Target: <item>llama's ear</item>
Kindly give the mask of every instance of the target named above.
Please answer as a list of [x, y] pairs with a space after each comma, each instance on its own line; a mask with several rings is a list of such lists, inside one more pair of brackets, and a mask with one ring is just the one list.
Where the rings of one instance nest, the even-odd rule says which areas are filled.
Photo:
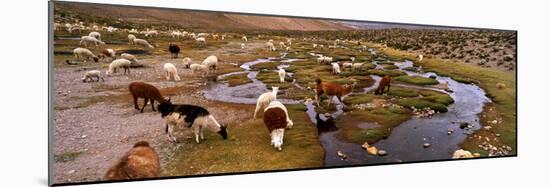
[[169, 104], [171, 102], [171, 98], [168, 98], [167, 101]]

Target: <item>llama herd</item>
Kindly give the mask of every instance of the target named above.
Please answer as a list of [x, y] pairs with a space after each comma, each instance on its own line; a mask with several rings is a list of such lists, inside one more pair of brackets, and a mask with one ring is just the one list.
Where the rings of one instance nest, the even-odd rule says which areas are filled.
[[[159, 112], [164, 124], [164, 130], [169, 142], [178, 143], [178, 139], [174, 131], [178, 128], [192, 132], [196, 143], [200, 143], [205, 140], [203, 132], [206, 129], [220, 135], [223, 140], [228, 138], [227, 124], [219, 123], [214, 116], [206, 107], [180, 103], [176, 104], [162, 95], [159, 89], [153, 85], [143, 82], [138, 81], [129, 83], [128, 88], [133, 100], [134, 108], [143, 113], [149, 103], [153, 112]], [[109, 169], [104, 178], [110, 180], [120, 180], [142, 178], [159, 177], [160, 169], [159, 156], [152, 146], [148, 142], [142, 141], [136, 143], [118, 162]], [[277, 99], [279, 87], [272, 87], [271, 91], [262, 94], [258, 97], [253, 115], [254, 120], [263, 112], [262, 120], [269, 133], [271, 146], [278, 151], [282, 151], [285, 131], [292, 128], [294, 124], [285, 105]], [[84, 47], [106, 45], [101, 39], [101, 33], [93, 31], [86, 36], [82, 36], [79, 44], [84, 46], [73, 49], [74, 59], [86, 62], [90, 62], [111, 61], [104, 75], [110, 76], [119, 72], [125, 75], [130, 74], [131, 66], [139, 61], [134, 54], [122, 53], [117, 58], [117, 52], [113, 49], [103, 49], [96, 55], [90, 50]], [[341, 85], [316, 79], [315, 98], [319, 107], [319, 99], [323, 94], [330, 98], [335, 97], [343, 104], [343, 97], [351, 93], [356, 83], [354, 79], [352, 85]], [[216, 72], [222, 60], [214, 55], [210, 55], [200, 63], [193, 63], [191, 58], [185, 57], [181, 60], [183, 67], [190, 70], [193, 75], [198, 75], [202, 77], [212, 72]], [[185, 35], [193, 38], [201, 45], [207, 44], [205, 37], [222, 38], [226, 35], [200, 33], [198, 34], [172, 31], [171, 38], [178, 38]], [[163, 75], [167, 80], [179, 81], [181, 80], [175, 63], [163, 63], [162, 69]], [[146, 40], [138, 38], [133, 34], [128, 34], [128, 44], [144, 48], [153, 49], [158, 45], [153, 45]], [[90, 70], [85, 72], [82, 78], [82, 82], [105, 81], [100, 70]], [[332, 57], [319, 55], [317, 62], [321, 64], [329, 64], [334, 74], [341, 74], [340, 64], [334, 62]], [[177, 59], [179, 54], [183, 50], [177, 44], [169, 43], [167, 49], [173, 59]], [[342, 62], [342, 69], [360, 70], [364, 63], [351, 63], [355, 60], [351, 58], [352, 62]], [[389, 92], [390, 77], [384, 77], [375, 93], [380, 95], [387, 88]], [[286, 72], [284, 68], [280, 68], [277, 72], [281, 83], [285, 83]], [[289, 50], [292, 42], [289, 38], [286, 43], [279, 41], [279, 47]], [[156, 37], [160, 33], [150, 29], [144, 36], [148, 38]], [[273, 51], [277, 50], [273, 40], [269, 40], [266, 44], [268, 50]], [[139, 106], [138, 99], [144, 99], [143, 106]], [[245, 35], [241, 38], [245, 43], [249, 40]], [[241, 43], [240, 48], [246, 48], [245, 44]], [[332, 99], [328, 99], [329, 108]], [[327, 123], [331, 122], [331, 118], [327, 118]], [[318, 46], [314, 43], [314, 48]]]

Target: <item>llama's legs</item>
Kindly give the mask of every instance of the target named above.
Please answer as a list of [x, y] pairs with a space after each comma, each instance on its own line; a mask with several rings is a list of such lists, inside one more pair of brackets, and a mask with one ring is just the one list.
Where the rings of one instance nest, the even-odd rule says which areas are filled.
[[170, 80], [170, 74], [167, 70], [166, 73], [166, 80]]
[[288, 113], [287, 116], [287, 128], [289, 128], [289, 129], [293, 127], [293, 123], [292, 120], [288, 117]]
[[134, 106], [136, 110], [140, 110], [139, 106], [138, 105], [138, 97], [135, 95], [133, 95], [134, 102]]
[[141, 112], [142, 114], [144, 109], [148, 103], [149, 98], [148, 100], [148, 98], [144, 98], [144, 104], [142, 108], [141, 107]]
[[174, 128], [173, 125], [165, 124], [167, 125], [168, 137], [170, 141], [177, 143], [177, 140], [173, 134], [174, 129], [172, 128]]
[[255, 111], [253, 117], [255, 119], [259, 110], [260, 110], [261, 106], [260, 102], [258, 102], [256, 106]]
[[205, 140], [203, 133], [202, 127], [199, 127], [200, 137], [201, 140]]
[[341, 97], [342, 96], [336, 96], [339, 102], [343, 105], [344, 105], [343, 101]]
[[319, 101], [320, 102], [319, 96], [317, 93], [315, 96], [315, 100], [318, 107], [320, 107]]
[[195, 139], [197, 144], [200, 143], [199, 135], [200, 131], [200, 127], [198, 128], [194, 128], [193, 130], [195, 135]]
[[151, 103], [152, 111], [156, 111], [154, 107], [154, 101], [156, 100], [152, 99], [151, 98]]

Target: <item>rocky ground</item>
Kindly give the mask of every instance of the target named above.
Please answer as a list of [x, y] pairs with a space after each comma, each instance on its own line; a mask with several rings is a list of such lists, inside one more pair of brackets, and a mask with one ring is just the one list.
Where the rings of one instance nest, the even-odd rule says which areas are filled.
[[[171, 98], [174, 103], [190, 103], [207, 107], [212, 114], [219, 116], [220, 122], [238, 121], [245, 116], [249, 116], [251, 112], [245, 112], [247, 108], [239, 107], [205, 100], [197, 90], [202, 89], [206, 82], [202, 80], [191, 79], [190, 70], [181, 69], [179, 74], [184, 81], [176, 82], [162, 80], [161, 63], [156, 64], [151, 62], [158, 60], [170, 61], [172, 59], [144, 59], [143, 62], [148, 63], [149, 68], [132, 69], [132, 74], [128, 76], [120, 75], [105, 78], [105, 82], [82, 83], [81, 78], [84, 72], [81, 68], [58, 68], [55, 72], [54, 101], [55, 105], [54, 116], [54, 169], [55, 183], [101, 180], [107, 169], [117, 161], [135, 142], [144, 140], [149, 142], [160, 153], [162, 164], [166, 163], [173, 147], [169, 145], [164, 133], [164, 122], [159, 113], [151, 111], [150, 105], [146, 107], [143, 114], [133, 108], [132, 98], [127, 90], [127, 86], [130, 82], [138, 80], [149, 82], [158, 87], [165, 96]], [[139, 100], [140, 107], [144, 100]]]

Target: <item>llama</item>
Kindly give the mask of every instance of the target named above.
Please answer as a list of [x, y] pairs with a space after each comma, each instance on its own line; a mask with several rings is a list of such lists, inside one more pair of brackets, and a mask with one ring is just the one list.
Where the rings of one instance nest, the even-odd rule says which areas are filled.
[[191, 62], [192, 64], [192, 59], [188, 57], [186, 57], [182, 60], [183, 62], [183, 64], [185, 68], [190, 68]]
[[150, 146], [148, 142], [141, 141], [134, 144], [133, 148], [128, 151], [117, 163], [108, 170], [104, 177], [107, 180], [123, 180], [145, 178], [152, 178], [160, 176], [160, 164], [159, 157], [156, 151]]
[[262, 110], [263, 109], [268, 106], [270, 102], [276, 100], [276, 96], [279, 88], [277, 87], [272, 87], [272, 91], [270, 92], [264, 93], [258, 97], [258, 98], [255, 110], [253, 117], [255, 119], [257, 115], [258, 111]]
[[169, 50], [171, 54], [172, 59], [173, 58], [177, 58], [178, 56], [179, 51], [180, 53], [180, 47], [178, 45], [170, 43], [169, 46]]
[[282, 151], [282, 148], [284, 136], [284, 132], [286, 128], [292, 128], [292, 122], [289, 118], [287, 110], [285, 106], [281, 102], [277, 101], [271, 101], [268, 106], [264, 109], [264, 113], [263, 120], [271, 136], [271, 143], [278, 151]]
[[[389, 93], [390, 89], [391, 77], [389, 75], [385, 75], [380, 81], [378, 86], [376, 90], [375, 91], [375, 95], [380, 95], [384, 93], [384, 92]], [[385, 89], [387, 86], [387, 91], [385, 91]]]
[[270, 42], [266, 42], [266, 45], [268, 49], [272, 51], [276, 51], [276, 49], [273, 43], [271, 42], [273, 41], [268, 41]]
[[353, 63], [352, 67], [352, 71], [362, 71], [362, 66], [363, 68], [364, 63]]
[[179, 81], [180, 79], [180, 77], [178, 75], [176, 66], [171, 63], [165, 63], [164, 66], [164, 70], [166, 74], [166, 80], [170, 80], [170, 77], [173, 77], [175, 81]]
[[143, 47], [148, 47], [146, 48], [154, 49], [154, 46], [150, 44], [149, 43], [149, 42], [143, 39], [133, 39], [132, 42], [133, 40], [133, 44]]
[[83, 58], [85, 62], [86, 61], [90, 59], [90, 58], [93, 59], [94, 62], [98, 62], [99, 60], [99, 58], [95, 55], [88, 49], [84, 48], [75, 48], [73, 51], [74, 57], [75, 55], [76, 60], [81, 60], [79, 59]]
[[208, 70], [209, 70], [208, 66], [203, 64], [192, 64], [189, 66], [191, 70], [193, 75], [194, 75], [200, 72], [202, 77], [203, 77], [208, 74]]
[[94, 81], [94, 77], [96, 80], [96, 82], [99, 82], [100, 78], [104, 83], [104, 79], [101, 75], [101, 72], [98, 70], [89, 70], [91, 71], [87, 71], [82, 79], [83, 82], [87, 82], [88, 80], [93, 81]]
[[105, 45], [105, 43], [101, 41], [94, 37], [90, 36], [82, 36], [79, 44], [82, 45], [86, 46], [86, 47], [90, 44], [94, 44], [96, 46], [101, 45]]
[[[129, 88], [130, 92], [133, 97], [134, 104], [134, 108], [142, 113], [149, 100], [151, 100], [151, 106], [153, 111], [155, 111], [154, 104], [155, 100], [161, 103], [167, 102], [167, 100], [162, 96], [160, 92], [155, 86], [142, 82], [133, 82], [129, 84]], [[142, 108], [140, 109], [137, 102], [139, 98], [144, 98], [144, 104]]]
[[[217, 132], [223, 139], [227, 139], [228, 135], [226, 126], [218, 123], [216, 119], [205, 109], [203, 107], [191, 105], [184, 105], [172, 104], [169, 99], [168, 101], [161, 103], [157, 107], [163, 118], [170, 115], [172, 118], [178, 116], [178, 115], [171, 115], [174, 113], [178, 113], [179, 117], [177, 120], [173, 120], [171, 121], [181, 122], [180, 118], [183, 117], [183, 121], [188, 123], [187, 128], [193, 127], [193, 131], [195, 135], [195, 139], [196, 143], [200, 143], [201, 140], [204, 140], [203, 129], [207, 128]], [[173, 130], [172, 129], [175, 124], [167, 125], [166, 130], [169, 135], [173, 137], [171, 134]]]
[[203, 46], [206, 45], [206, 39], [203, 37], [199, 37], [195, 39], [196, 41], [199, 45], [199, 46]]
[[133, 44], [132, 45], [134, 44], [134, 39], [137, 39], [135, 35], [131, 34], [128, 35], [129, 44]]
[[335, 74], [340, 74], [341, 72], [340, 67], [338, 63], [331, 63], [332, 69], [332, 73]]
[[101, 34], [99, 32], [93, 31], [94, 32], [90, 32], [88, 36], [93, 37], [99, 40], [101, 40]]
[[424, 55], [420, 54], [416, 57], [418, 58], [418, 62], [421, 62], [423, 60], [423, 56]]
[[321, 56], [318, 58], [317, 57], [317, 62], [320, 63], [331, 63], [333, 61], [333, 57]]
[[148, 37], [154, 37], [158, 36], [158, 31], [154, 30], [150, 30], [146, 32], [145, 36]]
[[279, 78], [281, 83], [284, 83], [285, 81], [285, 77], [286, 73], [285, 69], [281, 68], [281, 70], [280, 68], [278, 72]]
[[342, 70], [345, 70], [347, 68], [352, 69], [353, 64], [350, 62], [344, 62], [342, 65]]
[[109, 68], [106, 72], [106, 75], [110, 75], [111, 74], [116, 73], [118, 67], [119, 68], [123, 68], [124, 70], [124, 74], [130, 74], [130, 67], [131, 63], [129, 60], [125, 59], [116, 59], [110, 63]]
[[111, 58], [109, 59], [114, 60], [114, 58], [116, 54], [116, 52], [112, 49], [105, 49], [100, 52], [99, 57], [100, 59], [104, 59]]
[[215, 72], [217, 67], [217, 64], [219, 60], [216, 56], [212, 55], [208, 56], [202, 63], [202, 64], [207, 66], [209, 71], [210, 70], [211, 70]]
[[137, 62], [137, 58], [133, 55], [128, 53], [122, 53], [121, 56], [122, 58], [128, 60], [132, 62]]
[[318, 106], [320, 107], [319, 101], [320, 97], [324, 94], [328, 96], [329, 97], [328, 102], [328, 107], [330, 107], [330, 104], [333, 96], [336, 96], [340, 103], [345, 106], [342, 97], [350, 93], [351, 93], [356, 82], [354, 82], [351, 86], [347, 85], [343, 86], [337, 84], [331, 83], [323, 83], [321, 79], [317, 79], [316, 82], [317, 83], [316, 90], [315, 100], [316, 100]]

